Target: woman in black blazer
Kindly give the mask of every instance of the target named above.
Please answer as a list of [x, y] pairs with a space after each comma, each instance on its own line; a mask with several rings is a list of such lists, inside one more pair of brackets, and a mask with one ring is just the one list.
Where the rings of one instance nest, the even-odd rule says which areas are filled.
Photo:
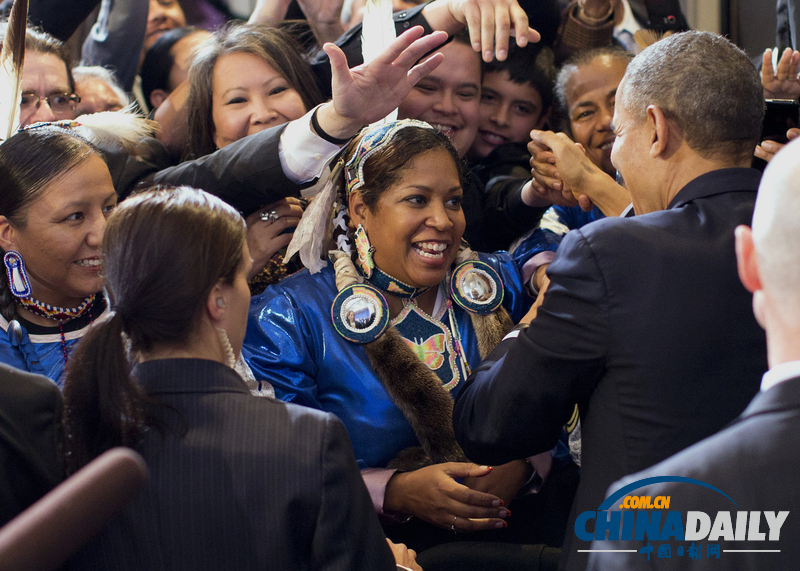
[[[209, 194], [186, 187], [148, 192], [127, 200], [110, 216], [103, 243], [104, 276], [113, 314], [94, 324], [75, 353], [64, 389], [69, 462], [74, 470], [111, 446], [128, 445], [138, 450], [148, 462], [151, 478], [144, 492], [72, 561], [75, 569], [211, 569], [395, 569], [395, 563], [359, 474], [345, 429], [335, 416], [254, 396], [232, 367], [241, 349], [250, 297], [246, 279], [251, 263], [246, 243], [244, 221], [234, 209]], [[402, 547], [394, 547], [400, 556], [410, 556]]]

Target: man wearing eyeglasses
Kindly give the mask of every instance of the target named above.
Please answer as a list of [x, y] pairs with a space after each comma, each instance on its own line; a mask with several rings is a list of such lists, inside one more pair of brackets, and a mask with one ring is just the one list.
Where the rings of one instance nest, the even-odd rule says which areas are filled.
[[75, 118], [76, 106], [80, 99], [74, 92], [74, 82], [69, 71], [68, 54], [62, 44], [53, 38], [29, 29], [26, 38], [26, 50], [22, 83], [22, 94], [20, 126], [24, 126], [38, 122], [71, 119]]

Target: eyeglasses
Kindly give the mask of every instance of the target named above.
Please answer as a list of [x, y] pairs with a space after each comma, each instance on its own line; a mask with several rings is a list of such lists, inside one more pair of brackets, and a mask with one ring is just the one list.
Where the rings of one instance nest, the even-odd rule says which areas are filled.
[[21, 102], [21, 111], [27, 111], [37, 109], [43, 99], [47, 103], [54, 113], [64, 113], [73, 111], [76, 104], [80, 102], [81, 98], [77, 94], [63, 93], [53, 93], [47, 96], [42, 97], [32, 92], [22, 93]]

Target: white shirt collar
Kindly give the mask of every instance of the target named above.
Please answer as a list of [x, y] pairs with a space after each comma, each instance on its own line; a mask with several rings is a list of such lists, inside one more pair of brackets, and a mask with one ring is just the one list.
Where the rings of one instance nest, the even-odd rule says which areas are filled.
[[772, 387], [782, 382], [795, 378], [800, 377], [800, 359], [779, 364], [773, 367], [763, 375], [761, 385], [761, 391], [766, 391]]

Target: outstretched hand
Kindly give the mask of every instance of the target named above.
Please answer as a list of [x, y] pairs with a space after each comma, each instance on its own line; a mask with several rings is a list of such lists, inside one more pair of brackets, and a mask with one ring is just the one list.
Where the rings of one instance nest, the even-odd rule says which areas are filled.
[[800, 68], [800, 51], [794, 51], [790, 48], [786, 48], [778, 61], [777, 69], [773, 69], [772, 56], [772, 49], [768, 49], [763, 53], [762, 63], [761, 78], [765, 99], [797, 99], [800, 95], [800, 80], [798, 80], [798, 72]]
[[453, 526], [455, 530], [461, 532], [500, 528], [505, 527], [504, 518], [508, 516], [508, 510], [502, 506], [502, 500], [495, 495], [473, 490], [458, 482], [455, 478], [482, 477], [491, 473], [493, 468], [467, 463], [450, 462], [428, 466], [411, 472], [395, 473], [388, 483], [384, 500], [384, 509], [413, 515], [442, 528], [449, 529]]
[[[555, 161], [554, 166], [562, 182], [562, 198], [565, 188], [569, 190], [582, 209], [590, 210], [593, 203], [607, 216], [618, 216], [630, 203], [631, 199], [629, 193], [589, 159], [582, 146], [572, 141], [566, 134], [547, 131], [532, 130], [531, 135], [532, 141], [529, 145], [529, 149], [537, 145], [550, 150]], [[566, 205], [567, 199], [559, 200], [555, 192], [549, 192], [553, 197], [553, 203]]]
[[519, 47], [524, 47], [529, 42], [538, 42], [541, 38], [537, 31], [529, 27], [527, 14], [519, 5], [517, 0], [446, 0], [451, 14], [458, 22], [467, 26], [473, 49], [481, 54], [484, 61], [490, 62], [496, 54], [498, 60], [505, 60], [508, 54], [509, 36], [515, 36]]
[[345, 55], [338, 46], [328, 43], [322, 46], [329, 58], [332, 70], [332, 105], [323, 105], [318, 112], [318, 119], [324, 131], [336, 138], [346, 138], [355, 135], [362, 126], [381, 119], [397, 108], [416, 83], [443, 62], [444, 55], [438, 53], [431, 56], [421, 63], [415, 64], [422, 56], [442, 44], [448, 38], [445, 32], [435, 32], [423, 37], [424, 29], [420, 26], [416, 26], [403, 33], [370, 63], [348, 69]]

